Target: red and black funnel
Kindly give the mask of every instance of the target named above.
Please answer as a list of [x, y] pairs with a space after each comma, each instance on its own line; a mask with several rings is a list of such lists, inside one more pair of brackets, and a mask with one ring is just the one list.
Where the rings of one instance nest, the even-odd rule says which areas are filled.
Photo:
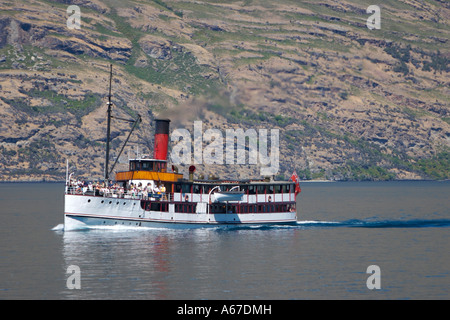
[[169, 127], [170, 119], [155, 119], [155, 130], [154, 153], [154, 159], [163, 160], [167, 160], [168, 145], [169, 137]]

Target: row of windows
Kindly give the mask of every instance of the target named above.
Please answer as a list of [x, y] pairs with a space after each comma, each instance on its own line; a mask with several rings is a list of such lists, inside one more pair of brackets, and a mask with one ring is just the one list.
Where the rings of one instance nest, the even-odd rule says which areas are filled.
[[166, 172], [167, 167], [167, 163], [166, 162], [158, 161], [150, 161], [138, 160], [134, 160], [129, 162], [129, 170], [132, 171], [138, 171], [140, 170], [147, 171]]
[[[169, 210], [169, 203], [167, 202], [162, 202], [156, 201], [158, 202], [148, 201], [141, 201], [141, 208], [147, 211], [155, 211], [168, 212]], [[175, 204], [175, 212], [194, 213], [196, 212], [196, 203], [178, 203], [180, 204]]]
[[[209, 205], [209, 213], [261, 213], [282, 212], [295, 211], [295, 204], [274, 204], [266, 203], [264, 204], [213, 204]], [[164, 202], [142, 201], [141, 206], [144, 210], [149, 211], [154, 211], [169, 212], [168, 208], [169, 204]], [[197, 204], [195, 203], [179, 203], [175, 205], [175, 212], [184, 213], [195, 213]]]
[[[239, 188], [240, 191], [244, 191], [245, 194], [263, 194], [286, 193], [293, 193], [295, 188], [294, 184], [275, 184], [273, 185], [241, 185]], [[184, 193], [207, 194], [217, 185], [184, 184], [175, 184], [174, 192]], [[235, 186], [232, 185], [226, 186], [224, 185], [220, 185], [221, 191], [227, 191]]]
[[210, 213], [265, 213], [280, 212], [284, 212], [295, 211], [295, 204], [290, 205], [286, 204], [227, 204], [229, 205], [221, 204], [211, 204], [210, 207]]
[[165, 202], [161, 202], [145, 201], [141, 201], [141, 208], [147, 211], [159, 211], [166, 212], [170, 211], [168, 209], [169, 203]]

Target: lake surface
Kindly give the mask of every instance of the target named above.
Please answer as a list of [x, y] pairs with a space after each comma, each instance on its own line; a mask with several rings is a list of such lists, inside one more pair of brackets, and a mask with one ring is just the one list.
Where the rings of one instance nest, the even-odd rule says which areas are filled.
[[[298, 224], [293, 226], [265, 226], [185, 230], [118, 228], [72, 232], [63, 232], [63, 184], [49, 183], [0, 183], [0, 299], [224, 299], [236, 300], [281, 299], [285, 300], [308, 299], [450, 299], [450, 182], [343, 182], [339, 183], [302, 183], [302, 192], [298, 198]], [[80, 271], [80, 289], [69, 289], [67, 281], [72, 274], [66, 272], [71, 265], [78, 266]], [[366, 270], [371, 264], [379, 267], [380, 289], [368, 289], [367, 280], [373, 275]]]

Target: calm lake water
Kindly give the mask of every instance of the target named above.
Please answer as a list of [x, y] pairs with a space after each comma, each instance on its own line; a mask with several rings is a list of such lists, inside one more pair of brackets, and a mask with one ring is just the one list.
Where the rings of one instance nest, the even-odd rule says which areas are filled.
[[[450, 182], [360, 182], [356, 183], [302, 183], [302, 192], [298, 197], [299, 221], [296, 226], [249, 227], [183, 230], [117, 228], [71, 232], [64, 232], [61, 227], [63, 220], [63, 184], [41, 183], [0, 183], [0, 299], [243, 299], [446, 299], [450, 299]], [[370, 276], [366, 271], [369, 265], [379, 266], [381, 289], [368, 290], [367, 281]], [[67, 270], [72, 264], [80, 268], [80, 289], [68, 289], [67, 282], [70, 275]]]

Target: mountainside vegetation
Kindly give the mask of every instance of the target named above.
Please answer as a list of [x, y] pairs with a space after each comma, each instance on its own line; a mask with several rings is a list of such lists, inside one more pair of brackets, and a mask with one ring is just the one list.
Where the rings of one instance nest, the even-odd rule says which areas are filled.
[[[280, 141], [280, 167], [275, 179], [289, 179], [294, 169], [301, 179], [328, 180], [355, 180], [450, 179], [450, 88], [449, 67], [450, 3], [444, 0], [387, 0], [380, 4], [380, 28], [369, 28], [367, 22], [372, 13], [366, 10], [373, 3], [359, 0], [338, 1], [250, 0], [229, 1], [164, 0], [3, 0], [0, 4], [0, 181], [64, 180], [67, 159], [71, 171], [86, 179], [102, 179], [106, 133], [106, 105], [109, 86], [109, 65], [113, 65], [112, 93], [113, 111], [111, 160], [117, 155], [132, 126], [118, 118], [135, 119], [139, 113], [143, 119], [120, 159], [117, 170], [127, 169], [127, 159], [140, 153], [153, 155], [153, 118], [171, 118], [171, 130], [185, 128], [193, 132], [193, 122], [201, 119], [204, 129], [278, 129]], [[197, 165], [196, 174], [213, 175], [228, 179], [259, 177], [258, 164]], [[67, 8], [75, 4], [80, 10], [80, 29], [69, 27], [75, 13]]]

